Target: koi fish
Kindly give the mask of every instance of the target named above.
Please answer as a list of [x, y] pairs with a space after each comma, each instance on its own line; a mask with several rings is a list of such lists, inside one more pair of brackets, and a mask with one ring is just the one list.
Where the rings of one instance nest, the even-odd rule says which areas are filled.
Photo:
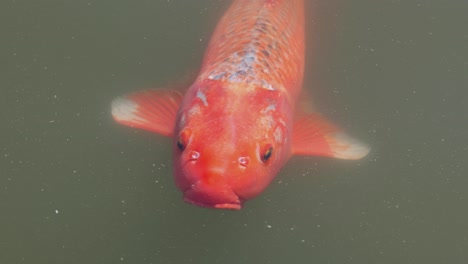
[[183, 95], [175, 90], [145, 90], [117, 98], [112, 103], [112, 116], [119, 123], [153, 132], [173, 138], [173, 163], [175, 184], [183, 193], [186, 202], [203, 207], [225, 209], [241, 209], [244, 202], [259, 195], [272, 181], [292, 155], [314, 155], [345, 159], [359, 159], [368, 154], [370, 148], [347, 135], [317, 113], [307, 114], [297, 107], [303, 80], [304, 68], [304, 0], [234, 0], [216, 27], [204, 57], [201, 69], [194, 82]]

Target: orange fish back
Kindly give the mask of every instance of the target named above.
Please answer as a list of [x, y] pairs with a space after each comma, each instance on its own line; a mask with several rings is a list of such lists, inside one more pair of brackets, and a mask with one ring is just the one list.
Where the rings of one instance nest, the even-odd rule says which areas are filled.
[[302, 85], [304, 62], [304, 29], [303, 0], [235, 0], [219, 23], [212, 37], [204, 59], [202, 69], [199, 78], [217, 80], [229, 82], [250, 84], [272, 90], [285, 90], [292, 99], [296, 97]]

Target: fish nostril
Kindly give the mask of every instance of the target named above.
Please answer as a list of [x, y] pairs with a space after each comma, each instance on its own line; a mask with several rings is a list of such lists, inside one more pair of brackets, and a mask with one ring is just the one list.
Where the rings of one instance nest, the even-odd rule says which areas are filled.
[[249, 162], [249, 158], [247, 157], [240, 157], [238, 160], [240, 165], [244, 167], [247, 167]]
[[200, 153], [196, 151], [191, 151], [189, 156], [192, 161], [198, 160], [199, 156], [200, 158]]

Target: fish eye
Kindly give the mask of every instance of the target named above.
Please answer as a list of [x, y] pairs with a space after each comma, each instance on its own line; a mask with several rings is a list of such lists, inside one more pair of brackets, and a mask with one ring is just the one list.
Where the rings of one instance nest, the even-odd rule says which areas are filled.
[[264, 150], [261, 156], [262, 161], [265, 163], [270, 159], [273, 153], [273, 147], [271, 145], [267, 145], [264, 149]]
[[182, 151], [185, 150], [186, 147], [189, 141], [191, 134], [191, 130], [189, 129], [184, 129], [179, 135], [177, 142], [176, 141], [177, 146], [181, 152]]
[[177, 145], [180, 150], [183, 151], [185, 149], [185, 145], [180, 136], [177, 142]]

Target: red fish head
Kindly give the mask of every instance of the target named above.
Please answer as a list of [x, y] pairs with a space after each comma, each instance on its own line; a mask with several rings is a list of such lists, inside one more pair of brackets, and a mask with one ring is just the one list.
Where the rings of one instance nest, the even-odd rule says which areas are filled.
[[243, 201], [258, 195], [269, 184], [280, 168], [286, 161], [288, 155], [287, 128], [283, 120], [275, 120], [273, 113], [273, 107], [261, 103], [253, 104], [244, 104], [233, 112], [217, 106], [222, 105], [232, 107], [238, 103], [223, 104], [218, 102], [213, 110], [207, 101], [207, 107], [197, 106], [197, 114], [187, 118], [188, 113], [192, 113], [196, 110], [181, 111], [174, 137], [174, 160], [175, 180], [179, 189], [184, 192], [185, 201], [199, 206], [226, 209], [241, 209]]

